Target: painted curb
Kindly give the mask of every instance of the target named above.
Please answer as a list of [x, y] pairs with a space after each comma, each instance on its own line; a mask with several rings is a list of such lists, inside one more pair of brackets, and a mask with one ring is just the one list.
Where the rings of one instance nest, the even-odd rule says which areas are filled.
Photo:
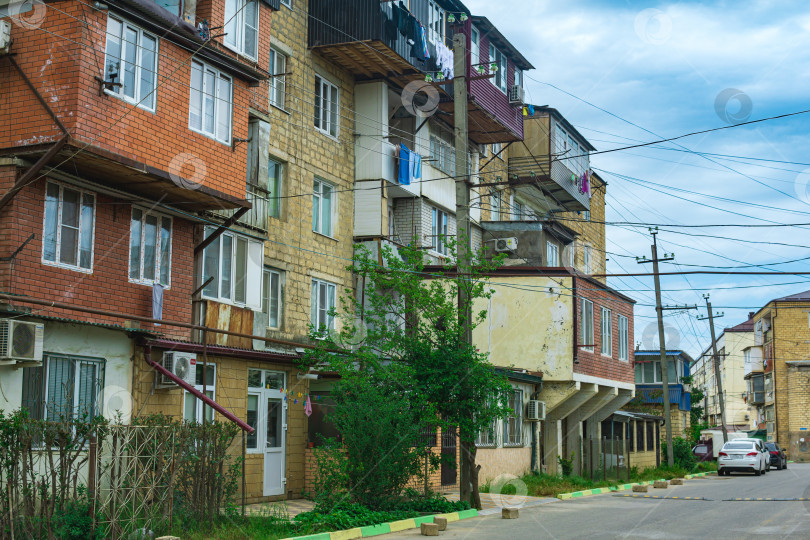
[[[606, 487], [567, 493], [558, 494], [557, 498], [564, 500], [592, 495], [602, 494], [617, 491], [631, 490], [633, 485], [653, 485], [656, 480], [642, 482], [625, 484], [612, 487]], [[683, 478], [688, 479], [702, 477], [713, 474], [716, 474], [716, 471], [705, 472], [686, 475]], [[664, 479], [659, 479], [659, 481], [664, 481]]]
[[360, 527], [347, 530], [321, 533], [287, 538], [283, 540], [351, 540], [398, 532], [405, 530], [418, 528], [421, 523], [432, 523], [434, 517], [442, 517], [447, 519], [448, 524], [453, 522], [478, 516], [478, 512], [475, 508], [461, 511], [449, 513], [424, 516], [375, 525]]
[[683, 478], [688, 479], [702, 477], [708, 476], [709, 475], [716, 474], [716, 471], [709, 471], [707, 472], [698, 473], [686, 475]]

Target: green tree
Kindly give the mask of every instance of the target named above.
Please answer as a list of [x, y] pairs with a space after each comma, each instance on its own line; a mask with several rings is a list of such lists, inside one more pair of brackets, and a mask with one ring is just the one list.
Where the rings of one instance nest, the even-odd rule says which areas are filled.
[[[423, 409], [427, 414], [423, 420], [445, 429], [457, 429], [463, 459], [461, 465], [468, 467], [467, 478], [476, 479], [475, 438], [495, 420], [507, 416], [506, 396], [510, 388], [507, 379], [494, 371], [487, 354], [466, 343], [461, 315], [464, 306], [459, 305], [459, 290], [463, 287], [473, 309], [493, 295], [486, 276], [502, 263], [502, 258], [487, 260], [482, 251], [472, 258], [473, 263], [465, 269], [449, 265], [430, 272], [426, 271], [423, 252], [417, 247], [407, 246], [396, 249], [385, 243], [378, 255], [363, 246], [357, 246], [351, 269], [356, 277], [357, 293], [347, 288], [340, 300], [341, 309], [332, 313], [340, 319], [339, 331], [312, 328], [312, 337], [317, 339], [318, 347], [305, 355], [305, 364], [339, 372], [343, 380], [359, 381], [408, 396], [412, 407]], [[486, 320], [486, 310], [473, 311], [473, 328]], [[472, 481], [472, 503], [480, 508], [477, 481]], [[455, 254], [455, 240], [444, 239], [452, 261]]]

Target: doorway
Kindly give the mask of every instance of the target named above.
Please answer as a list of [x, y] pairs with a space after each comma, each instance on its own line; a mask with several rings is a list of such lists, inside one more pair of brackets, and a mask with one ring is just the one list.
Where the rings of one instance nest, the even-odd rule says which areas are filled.
[[286, 386], [286, 373], [266, 370], [250, 369], [248, 377], [248, 416], [257, 431], [251, 439], [255, 443], [251, 447], [258, 453], [263, 454], [263, 496], [281, 495], [285, 493], [286, 477], [285, 473], [286, 459], [287, 404], [281, 391]]

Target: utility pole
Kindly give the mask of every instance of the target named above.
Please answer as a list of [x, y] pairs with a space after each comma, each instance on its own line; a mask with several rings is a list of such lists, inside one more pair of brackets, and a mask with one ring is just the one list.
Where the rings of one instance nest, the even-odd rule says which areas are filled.
[[[453, 80], [454, 102], [456, 202], [457, 236], [457, 276], [459, 280], [458, 295], [459, 320], [461, 332], [461, 343], [472, 344], [472, 309], [468, 285], [471, 281], [465, 278], [469, 272], [471, 263], [471, 231], [469, 210], [470, 200], [470, 180], [467, 175], [468, 123], [466, 61], [466, 39], [464, 33], [458, 32], [453, 35], [454, 69]], [[460, 456], [460, 500], [472, 503], [473, 485], [473, 473], [472, 469], [475, 457], [475, 441], [468, 441], [459, 436]]]
[[636, 261], [640, 264], [652, 262], [654, 279], [660, 353], [662, 386], [663, 394], [662, 398], [663, 404], [666, 433], [667, 462], [670, 467], [674, 467], [674, 455], [672, 443], [672, 429], [669, 394], [668, 365], [666, 359], [666, 347], [663, 320], [663, 309], [661, 297], [660, 278], [658, 264], [660, 262], [673, 260], [674, 256], [665, 254], [663, 258], [659, 259], [657, 252], [657, 243], [656, 236], [658, 233], [658, 227], [649, 230], [653, 238], [653, 243], [651, 247], [652, 257], [651, 261], [645, 258]]
[[714, 368], [716, 392], [717, 392], [720, 411], [721, 423], [724, 443], [728, 442], [727, 428], [725, 418], [725, 407], [719, 360], [717, 349], [717, 345], [713, 320], [715, 316], [722, 317], [724, 313], [713, 314], [709, 294], [704, 294], [703, 297], [706, 302], [708, 314], [706, 317], [698, 317], [699, 320], [709, 320], [713, 352], [713, 364]]

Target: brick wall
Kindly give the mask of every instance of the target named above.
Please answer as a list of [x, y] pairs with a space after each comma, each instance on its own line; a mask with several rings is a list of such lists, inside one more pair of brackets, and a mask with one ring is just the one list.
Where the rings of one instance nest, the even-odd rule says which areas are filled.
[[[13, 263], [0, 262], [1, 274], [0, 289], [14, 293], [104, 310], [121, 312], [143, 317], [152, 317], [152, 287], [128, 281], [131, 204], [105, 195], [96, 194], [96, 206], [92, 273], [87, 273], [46, 264], [42, 261], [45, 179], [40, 179], [22, 190], [0, 214], [0, 228], [5, 231], [0, 242], [0, 257], [9, 256], [31, 235], [35, 236], [18, 255]], [[191, 317], [192, 267], [192, 223], [179, 218], [173, 218], [171, 268], [171, 286], [164, 291], [163, 319], [189, 322]], [[66, 310], [36, 307], [35, 311], [40, 314], [54, 315], [94, 322], [122, 324], [122, 319], [78, 313]], [[140, 327], [182, 338], [189, 334], [186, 330], [165, 326], [158, 328], [144, 322]], [[0, 192], [4, 192], [11, 186], [13, 167], [0, 168]]]
[[[572, 279], [578, 296], [576, 304], [577, 316], [577, 327], [578, 344], [584, 344], [582, 330], [582, 303], [579, 298], [585, 298], [593, 302], [593, 352], [581, 347], [575, 353], [578, 363], [574, 364], [574, 372], [582, 374], [630, 383], [634, 383], [633, 350], [632, 342], [633, 336], [633, 304], [627, 300], [605, 289], [597, 282], [577, 277]], [[601, 311], [603, 307], [611, 310], [612, 346], [612, 355], [608, 357], [601, 354]], [[619, 340], [618, 315], [623, 315], [628, 318], [628, 361], [619, 360]]]

